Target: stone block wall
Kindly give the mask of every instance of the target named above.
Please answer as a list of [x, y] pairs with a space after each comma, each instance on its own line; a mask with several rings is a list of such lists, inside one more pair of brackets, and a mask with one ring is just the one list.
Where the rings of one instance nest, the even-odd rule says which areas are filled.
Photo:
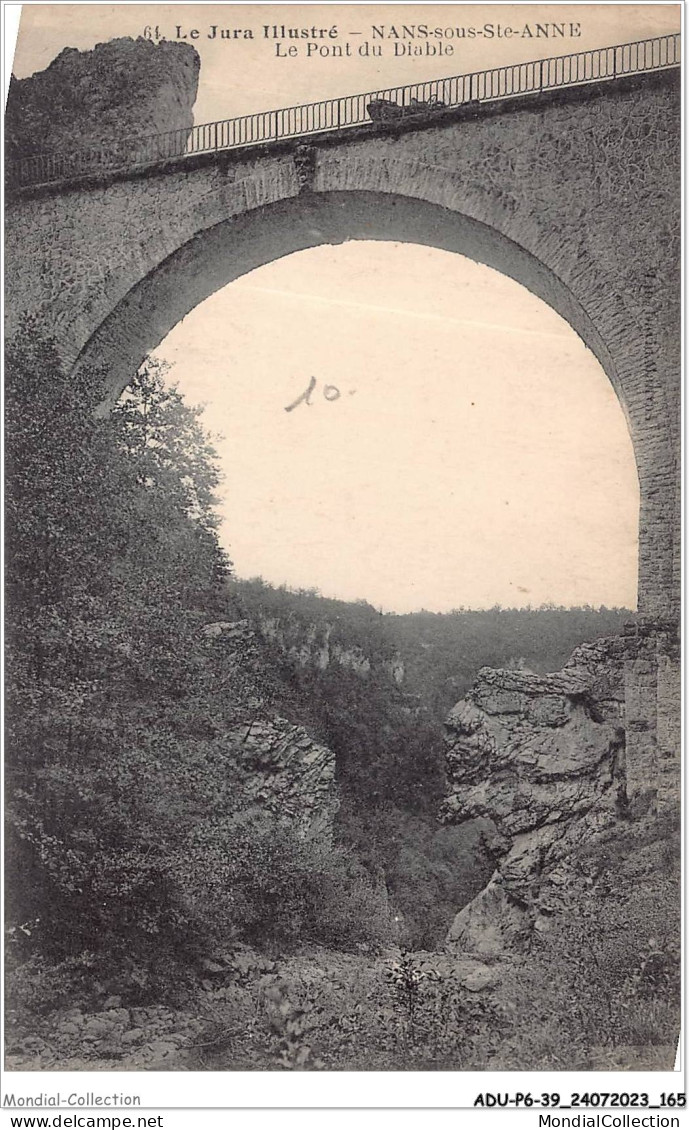
[[114, 177], [16, 197], [7, 208], [8, 330], [28, 311], [54, 332], [66, 365], [99, 360], [111, 371], [115, 396], [144, 357], [195, 304], [246, 271], [301, 248], [356, 238], [400, 239], [456, 250], [509, 275], [557, 309], [595, 353], [619, 396], [632, 436], [640, 481], [639, 609], [649, 615], [677, 614], [679, 602], [679, 239], [680, 99], [677, 73], [666, 72], [481, 106], [401, 131], [369, 127], [313, 141], [306, 175], [301, 145], [288, 142], [166, 167], [144, 176]]
[[681, 660], [678, 623], [647, 618], [628, 626], [625, 634], [626, 658], [624, 668], [627, 790], [630, 800], [647, 804], [656, 812], [679, 809], [681, 774]]

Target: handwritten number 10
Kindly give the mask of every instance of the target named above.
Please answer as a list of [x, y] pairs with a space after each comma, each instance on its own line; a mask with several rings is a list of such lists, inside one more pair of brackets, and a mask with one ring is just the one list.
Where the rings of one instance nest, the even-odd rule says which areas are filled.
[[[302, 403], [306, 403], [310, 407], [312, 403], [312, 395], [316, 388], [317, 384], [316, 378], [312, 377], [308, 386], [304, 393], [284, 409], [289, 413]], [[334, 401], [339, 399], [341, 395], [340, 391], [336, 386], [327, 384], [323, 388], [323, 396], [328, 401]]]

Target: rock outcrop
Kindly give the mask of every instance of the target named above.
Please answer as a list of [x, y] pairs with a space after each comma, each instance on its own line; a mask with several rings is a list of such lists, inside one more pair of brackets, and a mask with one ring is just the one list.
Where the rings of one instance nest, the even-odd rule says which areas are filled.
[[256, 630], [249, 619], [218, 621], [203, 626], [201, 632], [209, 647], [222, 646], [228, 662], [233, 662], [237, 685], [242, 682], [242, 673], [248, 679], [235, 722], [222, 736], [223, 748], [240, 810], [247, 816], [263, 814], [292, 825], [301, 835], [329, 840], [333, 833], [333, 821], [339, 805], [335, 775], [335, 753], [318, 741], [303, 727], [284, 718], [262, 698], [260, 684], [254, 680], [260, 664]]
[[228, 736], [233, 758], [241, 768], [243, 778], [241, 808], [245, 814], [250, 814], [252, 810], [266, 812], [293, 825], [305, 836], [329, 839], [332, 835], [334, 818], [339, 805], [335, 777], [335, 756], [332, 750], [316, 741], [305, 729], [279, 717], [260, 718], [237, 727]]
[[447, 764], [450, 787], [442, 816], [447, 823], [479, 817], [492, 819], [496, 829], [497, 867], [487, 887], [457, 915], [448, 936], [448, 947], [485, 956], [513, 952], [560, 907], [567, 887], [567, 859], [581, 842], [615, 821], [626, 809], [625, 731], [623, 725], [625, 641], [621, 638], [581, 645], [561, 673], [539, 676], [521, 671], [482, 669], [471, 692], [452, 711], [446, 723], [448, 739]]
[[323, 671], [334, 665], [365, 677], [375, 670], [383, 670], [399, 687], [405, 681], [405, 663], [398, 654], [369, 656], [362, 646], [338, 641], [334, 636], [336, 632], [336, 625], [330, 622], [306, 625], [286, 617], [262, 616], [257, 619], [257, 627], [263, 637], [277, 645], [289, 661], [299, 667], [315, 667]]
[[25, 79], [10, 79], [6, 116], [6, 157], [10, 163], [24, 157], [54, 151], [68, 152], [93, 146], [98, 147], [124, 139], [140, 138], [171, 131], [188, 130], [193, 124], [192, 108], [196, 97], [200, 66], [199, 56], [192, 46], [164, 41], [157, 45], [145, 39], [120, 38], [99, 44], [89, 52], [66, 47], [45, 70]]
[[539, 676], [520, 670], [481, 669], [472, 691], [452, 710], [446, 722], [448, 791], [442, 816], [447, 823], [479, 817], [489, 818], [495, 826], [496, 869], [487, 887], [457, 914], [448, 936], [448, 947], [485, 956], [513, 952], [528, 941], [534, 930], [546, 930], [549, 918], [566, 908], [579, 847], [625, 820], [655, 819], [657, 813], [678, 812], [680, 787], [679, 694], [680, 655], [677, 623], [639, 616], [619, 637], [597, 640], [579, 646], [559, 673]]

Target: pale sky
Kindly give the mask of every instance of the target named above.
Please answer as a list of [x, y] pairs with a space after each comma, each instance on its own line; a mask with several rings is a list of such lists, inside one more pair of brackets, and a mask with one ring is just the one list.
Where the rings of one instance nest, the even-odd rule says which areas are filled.
[[[299, 252], [254, 271], [215, 294], [181, 322], [156, 351], [175, 365], [174, 376], [191, 402], [206, 402], [205, 424], [226, 438], [218, 445], [225, 472], [223, 534], [239, 576], [259, 575], [276, 584], [319, 588], [325, 595], [370, 601], [385, 610], [444, 609], [460, 606], [603, 603], [635, 607], [639, 499], [632, 445], [619, 403], [595, 358], [560, 317], [512, 280], [449, 252], [407, 244], [351, 242]], [[97, 42], [155, 27], [169, 39], [198, 27], [201, 74], [194, 121], [204, 121], [633, 40], [680, 30], [680, 5], [551, 4], [531, 5], [24, 5], [14, 71], [20, 78], [46, 66], [66, 46], [91, 49]], [[501, 24], [521, 28], [546, 20], [575, 24], [580, 34], [564, 39], [451, 37], [453, 56], [396, 57], [388, 38], [381, 58], [361, 58], [357, 51], [376, 25], [425, 23], [450, 28]], [[340, 58], [299, 57], [279, 59], [260, 29], [270, 25], [339, 27], [337, 43], [349, 43], [354, 54]], [[240, 39], [207, 39], [212, 24], [243, 31]], [[312, 402], [284, 411], [316, 379]]]
[[[217, 444], [225, 470], [223, 535], [239, 576], [261, 575], [271, 583], [318, 588], [327, 596], [367, 600], [387, 611], [536, 604], [546, 601], [636, 606], [638, 484], [631, 441], [619, 402], [596, 359], [562, 318], [514, 281], [454, 253], [407, 244], [353, 241], [300, 252], [261, 268], [230, 284], [198, 307], [169, 334], [156, 353], [174, 364], [174, 377], [190, 403], [207, 403], [204, 424], [225, 439]], [[308, 387], [316, 379], [311, 401], [285, 411]]]

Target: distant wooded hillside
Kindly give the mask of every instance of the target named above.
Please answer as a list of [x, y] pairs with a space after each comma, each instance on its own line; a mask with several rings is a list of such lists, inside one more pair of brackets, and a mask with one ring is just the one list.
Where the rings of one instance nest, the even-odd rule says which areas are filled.
[[296, 654], [298, 649], [305, 659], [309, 646], [315, 662], [325, 645], [336, 660], [338, 651], [351, 655], [355, 650], [367, 658], [371, 667], [402, 663], [403, 677], [398, 676], [400, 685], [408, 694], [417, 695], [434, 714], [442, 717], [467, 690], [481, 666], [523, 666], [539, 674], [560, 669], [578, 644], [595, 638], [616, 635], [635, 614], [627, 609], [584, 606], [572, 608], [550, 606], [502, 609], [499, 605], [487, 610], [457, 609], [447, 613], [420, 612], [405, 614], [383, 614], [364, 601], [349, 602], [323, 597], [315, 589], [294, 591], [284, 587], [275, 588], [259, 579], [229, 581], [230, 592], [250, 614], [270, 623], [271, 632]]

